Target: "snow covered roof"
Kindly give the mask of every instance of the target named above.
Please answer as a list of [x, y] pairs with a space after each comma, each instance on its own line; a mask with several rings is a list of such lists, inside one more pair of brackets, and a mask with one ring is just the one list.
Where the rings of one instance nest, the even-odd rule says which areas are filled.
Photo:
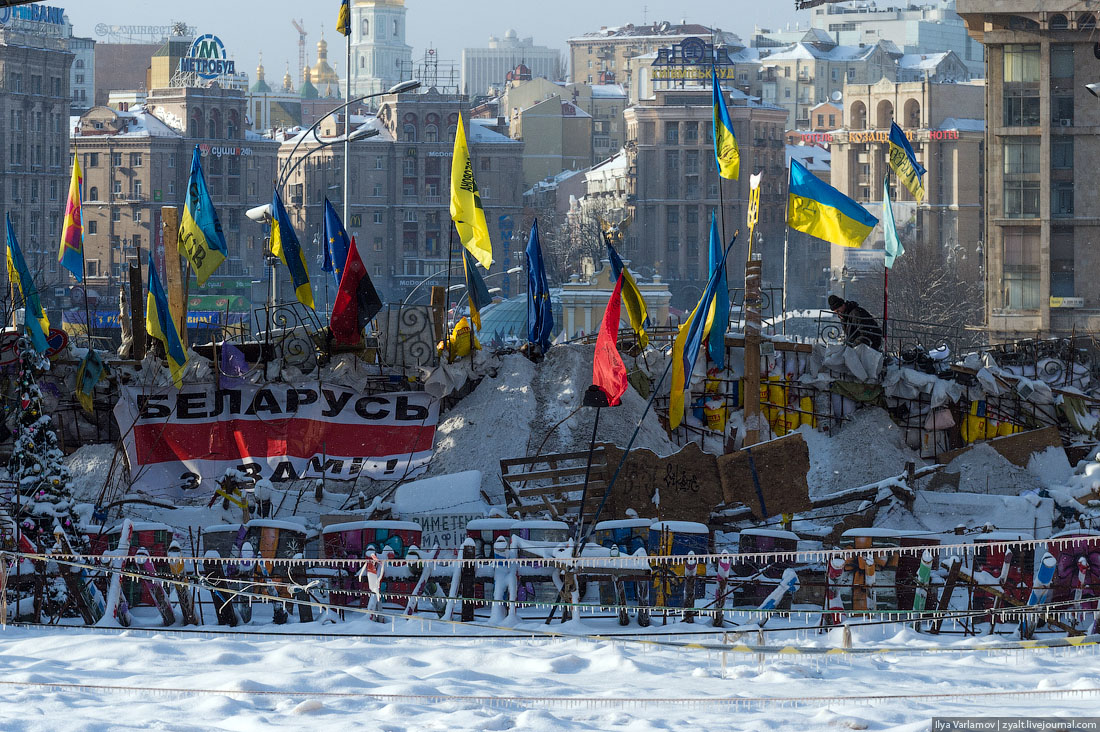
[[70, 117], [74, 137], [110, 134], [112, 138], [171, 137], [181, 137], [182, 133], [174, 129], [145, 108], [140, 106], [127, 111], [110, 110], [116, 115], [124, 129], [116, 134], [111, 134], [109, 130], [103, 131], [99, 130], [89, 131], [83, 135], [80, 130], [82, 117]]
[[593, 98], [626, 98], [627, 94], [623, 86], [618, 84], [592, 84], [591, 89]]
[[933, 71], [951, 52], [946, 50], [945, 52], [932, 54], [904, 54], [898, 61], [898, 67]]
[[859, 46], [855, 45], [844, 45], [824, 48], [808, 43], [798, 42], [763, 58], [762, 62], [766, 65], [778, 61], [804, 60], [855, 61], [864, 60], [874, 53], [879, 44]]
[[584, 170], [565, 170], [558, 174], [539, 181], [527, 191], [524, 193], [534, 193], [540, 191], [556, 189], [561, 183], [572, 177], [587, 172]]
[[470, 120], [469, 137], [470, 141], [476, 143], [493, 143], [500, 144], [509, 143], [520, 144], [519, 142], [488, 128], [488, 124], [495, 124], [495, 119], [488, 119], [483, 123]]
[[788, 168], [792, 158], [796, 159], [811, 171], [820, 171], [827, 172], [831, 170], [831, 154], [827, 149], [813, 145], [786, 145], [786, 156]]
[[946, 118], [939, 126], [940, 129], [955, 129], [960, 131], [985, 132], [985, 120], [981, 119], [959, 118]]

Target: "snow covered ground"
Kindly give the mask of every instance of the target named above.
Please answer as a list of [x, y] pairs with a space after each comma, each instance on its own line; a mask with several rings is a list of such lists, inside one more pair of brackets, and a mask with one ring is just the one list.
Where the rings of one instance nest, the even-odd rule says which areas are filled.
[[[1100, 678], [1096, 649], [819, 656], [727, 654], [724, 667], [721, 653], [616, 640], [566, 639], [447, 638], [455, 627], [402, 620], [388, 626], [357, 619], [333, 625], [250, 626], [251, 633], [228, 635], [9, 627], [0, 632], [0, 728], [7, 730], [378, 730], [387, 732], [431, 730], [631, 730], [784, 730], [853, 729], [925, 731], [934, 716], [1094, 715], [1100, 701]], [[855, 645], [926, 646], [931, 639], [897, 627], [856, 630]], [[767, 634], [767, 643], [830, 644], [838, 639], [810, 632]], [[360, 638], [336, 634], [376, 633], [380, 630], [397, 633], [435, 631], [443, 638]], [[290, 638], [262, 634], [283, 629], [331, 634]], [[980, 641], [948, 635], [940, 641], [961, 647]], [[1075, 696], [1025, 693], [1059, 689], [1078, 690]], [[700, 626], [677, 625], [663, 630], [705, 630]], [[868, 703], [866, 696], [901, 696]], [[730, 698], [744, 698], [742, 705], [728, 704]]]

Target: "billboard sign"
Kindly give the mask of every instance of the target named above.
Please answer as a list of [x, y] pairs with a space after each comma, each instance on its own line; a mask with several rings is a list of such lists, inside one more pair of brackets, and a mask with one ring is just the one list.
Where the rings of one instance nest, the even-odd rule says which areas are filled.
[[223, 42], [218, 37], [211, 34], [204, 34], [195, 39], [189, 49], [186, 56], [180, 60], [180, 73], [195, 73], [201, 78], [209, 80], [222, 76], [236, 74], [235, 61], [228, 59], [226, 49]]

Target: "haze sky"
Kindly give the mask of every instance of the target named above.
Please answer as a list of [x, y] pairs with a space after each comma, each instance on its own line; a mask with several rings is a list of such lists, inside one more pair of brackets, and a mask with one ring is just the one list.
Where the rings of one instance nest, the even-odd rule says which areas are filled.
[[[499, 37], [513, 27], [521, 38], [533, 37], [535, 44], [567, 50], [567, 38], [607, 26], [667, 20], [675, 23], [682, 19], [735, 32], [747, 42], [754, 24], [772, 28], [798, 22], [807, 26], [811, 11], [794, 11], [794, 0], [727, 0], [723, 2], [656, 0], [554, 0], [550, 2], [517, 2], [513, 0], [407, 0], [407, 41], [413, 48], [413, 60], [422, 58], [429, 45], [437, 49], [441, 60], [459, 64], [463, 47], [486, 47], [490, 34]], [[291, 18], [303, 19], [307, 32], [307, 63], [314, 64], [321, 29], [330, 45], [330, 63], [343, 74], [343, 56], [335, 26], [339, 0], [191, 0], [186, 3], [170, 3], [163, 0], [117, 0], [107, 3], [84, 0], [53, 0], [53, 4], [64, 6], [77, 34], [103, 41], [96, 33], [96, 25], [166, 25], [182, 20], [202, 32], [218, 34], [239, 66], [254, 81], [254, 71], [261, 50], [268, 82], [281, 80], [288, 62], [297, 84], [298, 34], [291, 24]]]

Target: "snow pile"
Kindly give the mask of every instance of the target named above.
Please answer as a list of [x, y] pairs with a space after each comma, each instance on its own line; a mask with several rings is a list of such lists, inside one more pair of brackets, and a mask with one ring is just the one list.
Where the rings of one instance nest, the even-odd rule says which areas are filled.
[[1063, 448], [1051, 446], [1041, 452], [1034, 453], [1030, 458], [1027, 467], [1028, 471], [1040, 478], [1048, 485], [1063, 484], [1069, 481], [1073, 474], [1073, 469]]
[[895, 502], [878, 513], [873, 526], [908, 532], [926, 531], [945, 536], [952, 535], [956, 526], [964, 526], [968, 529], [977, 529], [989, 524], [1001, 531], [1017, 531], [1035, 538], [1048, 538], [1053, 532], [1054, 501], [1049, 498], [1041, 498], [1035, 493], [1019, 496], [991, 495], [917, 490], [912, 512]]
[[999, 495], [1020, 495], [1028, 491], [1036, 492], [1045, 487], [1045, 482], [1034, 473], [1024, 468], [1014, 465], [987, 443], [977, 443], [950, 462], [943, 472], [960, 474], [958, 492], [980, 493]]
[[475, 470], [420, 480], [403, 484], [396, 489], [392, 501], [395, 513], [401, 517], [435, 513], [449, 513], [453, 514], [474, 513], [481, 514], [487, 510], [487, 506], [481, 496], [482, 472]]
[[[116, 449], [113, 443], [84, 445], [65, 459], [73, 480], [73, 493], [75, 500], [83, 502], [95, 502], [103, 489], [114, 459]], [[124, 470], [124, 458], [120, 455], [116, 472]]]
[[885, 411], [877, 408], [866, 408], [858, 411], [831, 437], [806, 425], [798, 429], [809, 449], [810, 469], [807, 478], [811, 497], [820, 497], [843, 490], [871, 484], [904, 473], [906, 462], [913, 462], [919, 467], [927, 464], [918, 454], [905, 445], [903, 431], [893, 422]]
[[[503, 502], [499, 480], [501, 459], [584, 450], [588, 449], [596, 409], [581, 407], [583, 396], [591, 381], [594, 346], [567, 344], [553, 347], [543, 361], [536, 365], [517, 353], [502, 358], [496, 374], [484, 378], [474, 390], [442, 417], [436, 433], [435, 453], [425, 475], [438, 476], [469, 470], [480, 470], [485, 476], [482, 487], [494, 501]], [[647, 403], [631, 386], [623, 396], [621, 405], [601, 411], [597, 440], [625, 447]], [[660, 455], [672, 454], [675, 448], [651, 409], [633, 446], [649, 449]]]

